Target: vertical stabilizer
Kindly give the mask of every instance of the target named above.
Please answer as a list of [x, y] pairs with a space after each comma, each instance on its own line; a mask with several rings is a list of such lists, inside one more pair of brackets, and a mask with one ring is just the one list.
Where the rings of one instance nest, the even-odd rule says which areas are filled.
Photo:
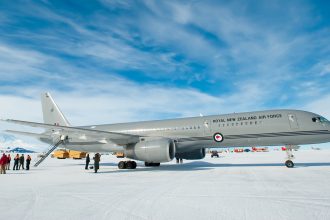
[[43, 115], [44, 123], [49, 124], [56, 125], [67, 126], [71, 125], [69, 123], [63, 114], [54, 101], [51, 96], [48, 92], [41, 94], [41, 99]]

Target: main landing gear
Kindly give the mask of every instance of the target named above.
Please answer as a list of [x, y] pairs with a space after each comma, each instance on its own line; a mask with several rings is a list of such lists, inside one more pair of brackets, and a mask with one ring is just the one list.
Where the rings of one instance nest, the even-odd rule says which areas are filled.
[[120, 161], [118, 164], [118, 168], [121, 169], [136, 169], [137, 165], [135, 161]]
[[295, 167], [294, 166], [294, 164], [292, 160], [293, 158], [294, 160], [293, 149], [298, 147], [294, 146], [286, 146], [286, 149], [287, 159], [285, 163], [286, 167], [291, 168]]

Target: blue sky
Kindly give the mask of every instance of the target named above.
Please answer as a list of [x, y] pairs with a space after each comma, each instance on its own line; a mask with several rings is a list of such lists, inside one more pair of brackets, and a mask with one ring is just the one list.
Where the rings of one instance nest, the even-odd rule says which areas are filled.
[[330, 4], [325, 1], [170, 1], [121, 1], [117, 0], [69, 1], [16, 1], [2, 0], [0, 4], [0, 101], [2, 108], [0, 116], [38, 121], [42, 120], [39, 99], [40, 92], [50, 91], [69, 119], [75, 124], [132, 121], [191, 116], [202, 114], [214, 114], [280, 108], [294, 108], [315, 111], [329, 117], [330, 97]]

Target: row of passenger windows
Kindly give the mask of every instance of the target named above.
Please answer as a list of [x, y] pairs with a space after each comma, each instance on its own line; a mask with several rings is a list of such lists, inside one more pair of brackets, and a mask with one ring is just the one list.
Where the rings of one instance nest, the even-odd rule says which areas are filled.
[[262, 121], [251, 121], [249, 122], [245, 121], [247, 122], [243, 122], [229, 123], [224, 123], [217, 125], [220, 127], [227, 127], [232, 126], [230, 127], [236, 126], [240, 126], [255, 125], [262, 124]]
[[[144, 132], [153, 130], [154, 131], [162, 131], [179, 130], [177, 131], [184, 130], [198, 130], [203, 129], [203, 126], [199, 125], [195, 125], [193, 126], [176, 127], [170, 128], [166, 128], [150, 129], [152, 130], [147, 129], [143, 129], [138, 131], [139, 132]], [[227, 127], [242, 126], [255, 125], [262, 124], [262, 121], [250, 121], [248, 122], [244, 122], [226, 123], [220, 123], [219, 122], [218, 127]], [[132, 132], [130, 131], [120, 131], [123, 132]], [[136, 133], [136, 130], [135, 131]]]
[[[227, 123], [220, 123], [219, 122], [218, 127], [227, 127], [232, 126], [230, 127], [239, 126], [255, 125], [262, 124], [262, 121], [251, 121], [249, 122], [245, 122]], [[202, 128], [202, 126], [198, 125], [194, 125], [196, 126], [189, 126], [181, 127], [169, 128], [157, 129], [160, 130], [194, 130], [198, 129], [197, 130]]]

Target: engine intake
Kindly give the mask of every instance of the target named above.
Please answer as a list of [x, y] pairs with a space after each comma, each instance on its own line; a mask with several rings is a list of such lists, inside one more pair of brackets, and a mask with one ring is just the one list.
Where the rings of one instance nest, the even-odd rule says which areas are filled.
[[175, 144], [173, 140], [168, 138], [164, 138], [150, 139], [145, 138], [144, 140], [137, 143], [133, 145], [129, 145], [126, 149], [125, 152], [125, 156], [131, 159], [134, 159], [151, 163], [155, 163], [168, 162], [172, 160], [174, 158], [175, 154]]

